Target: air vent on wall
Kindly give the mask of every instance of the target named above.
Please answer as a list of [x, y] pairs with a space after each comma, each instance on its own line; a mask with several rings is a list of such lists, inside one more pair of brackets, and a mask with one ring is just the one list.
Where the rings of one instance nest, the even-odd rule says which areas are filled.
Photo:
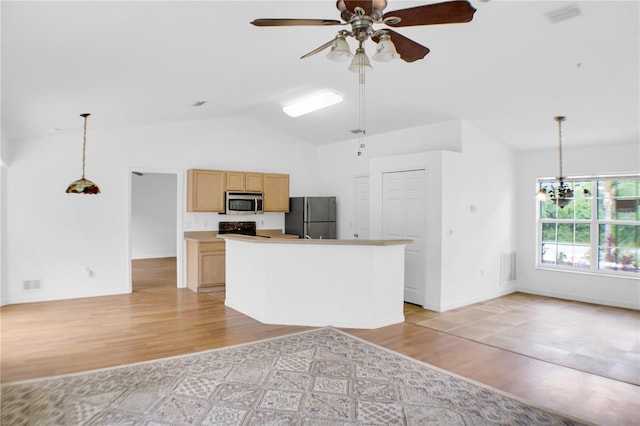
[[41, 280], [27, 280], [23, 281], [23, 290], [37, 290], [41, 289]]

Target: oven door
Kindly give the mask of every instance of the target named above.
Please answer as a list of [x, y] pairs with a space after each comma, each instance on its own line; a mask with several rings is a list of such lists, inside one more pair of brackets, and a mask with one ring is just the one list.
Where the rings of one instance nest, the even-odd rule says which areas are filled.
[[262, 193], [250, 193], [226, 192], [225, 214], [258, 214], [263, 213], [263, 200]]

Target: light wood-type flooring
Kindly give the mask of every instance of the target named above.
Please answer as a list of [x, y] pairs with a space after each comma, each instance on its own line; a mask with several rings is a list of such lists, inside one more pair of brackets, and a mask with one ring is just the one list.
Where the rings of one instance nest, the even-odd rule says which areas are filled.
[[[133, 261], [134, 290], [132, 294], [5, 306], [0, 308], [1, 332], [0, 364], [1, 382], [7, 382], [74, 372], [147, 360], [243, 343], [304, 330], [309, 327], [266, 325], [224, 306], [223, 293], [196, 294], [187, 289], [177, 289], [175, 283], [175, 258]], [[532, 403], [603, 425], [640, 425], [640, 387], [631, 384], [533, 358], [444, 332], [418, 323], [434, 319], [440, 315], [406, 305], [406, 322], [374, 330], [343, 330], [363, 339], [506, 392]], [[549, 307], [560, 302], [554, 299], [548, 299]], [[526, 297], [520, 293], [511, 297]]]

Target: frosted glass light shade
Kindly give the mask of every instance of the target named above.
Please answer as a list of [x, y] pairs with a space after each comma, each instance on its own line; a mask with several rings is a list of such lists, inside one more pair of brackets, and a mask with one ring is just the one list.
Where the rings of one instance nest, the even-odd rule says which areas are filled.
[[353, 55], [347, 42], [343, 36], [338, 36], [335, 40], [332, 46], [330, 52], [325, 56], [329, 59], [336, 62], [345, 62], [351, 59]]
[[388, 62], [401, 57], [397, 52], [395, 46], [388, 36], [385, 37], [382, 37], [377, 46], [376, 52], [373, 56], [372, 59], [379, 62]]
[[308, 97], [303, 98], [293, 103], [283, 107], [283, 111], [288, 115], [295, 118], [336, 104], [342, 102], [343, 98], [340, 94], [330, 90], [324, 90]]
[[549, 198], [547, 192], [545, 188], [541, 188], [537, 194], [536, 196], [536, 200], [539, 201], [544, 202], [548, 200]]
[[349, 67], [348, 68], [350, 71], [358, 73], [362, 68], [365, 73], [372, 69], [369, 59], [366, 54], [363, 48], [358, 48], [354, 57]]

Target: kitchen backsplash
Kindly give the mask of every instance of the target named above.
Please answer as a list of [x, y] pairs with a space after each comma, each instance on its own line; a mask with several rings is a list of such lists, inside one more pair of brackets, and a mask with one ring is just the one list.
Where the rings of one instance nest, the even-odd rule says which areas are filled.
[[215, 213], [192, 213], [186, 212], [184, 218], [184, 231], [218, 231], [218, 222], [225, 221], [256, 221], [256, 229], [282, 229], [284, 232], [284, 213], [267, 213], [256, 215], [227, 215]]

